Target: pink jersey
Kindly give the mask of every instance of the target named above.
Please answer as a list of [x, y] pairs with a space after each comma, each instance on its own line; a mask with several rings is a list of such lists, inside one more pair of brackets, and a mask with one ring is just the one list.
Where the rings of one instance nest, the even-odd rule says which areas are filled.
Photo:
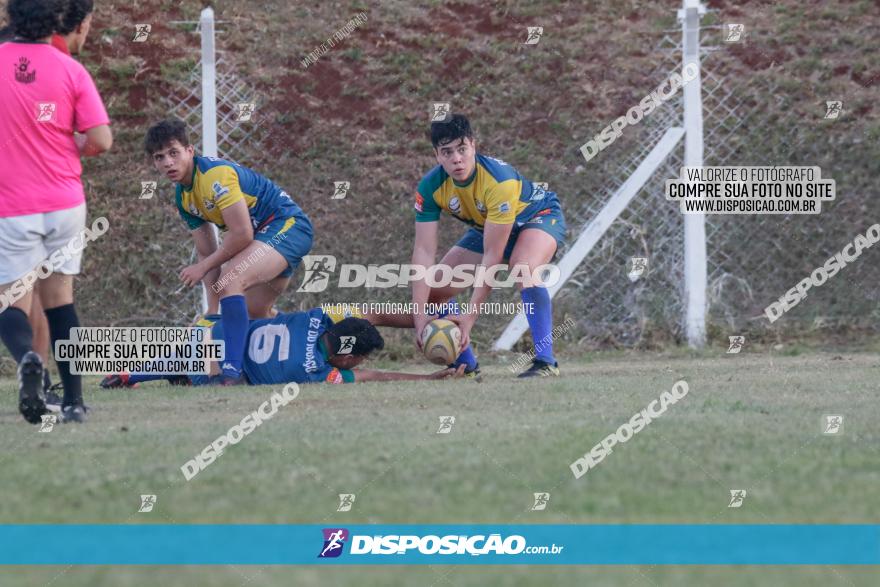
[[0, 217], [6, 217], [49, 212], [76, 207], [85, 201], [84, 190], [80, 179], [82, 168], [73, 133], [109, 123], [109, 118], [91, 76], [80, 63], [47, 43], [7, 42], [0, 45]]

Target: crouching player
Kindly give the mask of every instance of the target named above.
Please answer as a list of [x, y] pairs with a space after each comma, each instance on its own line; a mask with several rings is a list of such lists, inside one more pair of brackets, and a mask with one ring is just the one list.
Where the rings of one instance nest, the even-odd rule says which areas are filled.
[[[222, 312], [226, 358], [223, 363], [221, 385], [241, 383], [245, 345], [250, 318], [263, 318], [273, 316], [273, 304], [286, 287], [293, 272], [312, 247], [313, 233], [309, 219], [288, 194], [262, 175], [230, 161], [196, 155], [188, 139], [185, 124], [178, 119], [159, 122], [147, 131], [145, 149], [156, 169], [177, 184], [175, 201], [180, 215], [190, 229], [198, 254], [198, 262], [183, 269], [179, 277], [189, 287], [203, 281], [208, 295], [208, 309], [210, 313]], [[222, 245], [218, 245], [210, 223], [225, 231]]]
[[[383, 349], [384, 341], [378, 330], [366, 319], [350, 317], [335, 322], [332, 316], [319, 307], [305, 312], [279, 313], [274, 318], [251, 321], [247, 336], [247, 347], [243, 367], [246, 383], [253, 385], [289, 383], [329, 383], [336, 384], [357, 382], [442, 379], [447, 377], [463, 375], [464, 366], [454, 369], [444, 369], [428, 375], [387, 372], [358, 368], [372, 352]], [[103, 388], [132, 387], [139, 382], [166, 379], [173, 383], [182, 383], [183, 376], [167, 376], [148, 374], [119, 374], [105, 377], [101, 384]], [[221, 376], [191, 375], [186, 379], [194, 385], [218, 385]], [[211, 326], [213, 339], [222, 339], [225, 325], [221, 320]]]
[[[442, 259], [441, 264], [454, 268], [463, 265], [491, 267], [508, 260], [511, 270], [525, 278], [518, 283], [535, 347], [535, 358], [531, 367], [518, 377], [558, 375], [559, 369], [551, 347], [552, 309], [550, 297], [535, 269], [552, 261], [564, 239], [566, 228], [559, 200], [556, 195], [523, 178], [515, 169], [503, 161], [477, 153], [473, 134], [467, 117], [456, 113], [447, 122], [434, 122], [431, 126], [431, 139], [438, 165], [425, 175], [418, 186], [415, 198], [416, 222], [412, 264], [427, 267], [434, 265], [438, 241], [438, 220], [443, 210], [470, 227]], [[477, 317], [476, 311], [489, 295], [491, 287], [485, 284], [474, 288], [467, 313], [448, 317], [457, 322], [462, 334], [462, 352], [455, 364], [466, 364], [469, 371], [477, 366], [470, 344], [470, 332]], [[417, 309], [424, 308], [425, 303], [444, 304], [464, 289], [453, 285], [433, 288], [422, 280], [413, 283], [412, 299]], [[430, 318], [422, 312], [415, 315], [416, 341]]]

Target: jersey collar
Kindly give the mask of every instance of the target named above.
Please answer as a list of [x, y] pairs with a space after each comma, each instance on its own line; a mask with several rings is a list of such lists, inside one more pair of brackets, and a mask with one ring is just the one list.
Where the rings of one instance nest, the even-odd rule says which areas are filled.
[[198, 156], [193, 156], [193, 169], [189, 186], [185, 186], [181, 184], [182, 189], [188, 191], [193, 189], [196, 172], [198, 165], [196, 160]]
[[9, 42], [20, 44], [37, 44], [50, 45], [51, 43], [50, 41], [40, 40], [32, 40], [16, 37]]
[[457, 182], [453, 177], [453, 184], [457, 187], [463, 187], [461, 188], [467, 187], [472, 184], [475, 179], [477, 172], [477, 163], [475, 159], [475, 166], [473, 171], [471, 175], [465, 182], [461, 183]]

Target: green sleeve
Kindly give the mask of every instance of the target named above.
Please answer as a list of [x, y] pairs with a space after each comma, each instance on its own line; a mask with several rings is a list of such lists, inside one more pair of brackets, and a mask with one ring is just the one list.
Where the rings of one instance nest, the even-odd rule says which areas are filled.
[[194, 230], [203, 225], [205, 221], [191, 214], [187, 211], [183, 209], [182, 200], [181, 188], [178, 186], [176, 190], [176, 206], [181, 217], [185, 222], [190, 230]]
[[353, 370], [344, 369], [340, 369], [339, 371], [343, 379], [344, 383], [355, 383], [355, 375]]
[[425, 176], [418, 185], [414, 207], [416, 211], [416, 222], [435, 222], [439, 220], [441, 210], [434, 198], [434, 194], [443, 182], [442, 174], [438, 173], [434, 170]]

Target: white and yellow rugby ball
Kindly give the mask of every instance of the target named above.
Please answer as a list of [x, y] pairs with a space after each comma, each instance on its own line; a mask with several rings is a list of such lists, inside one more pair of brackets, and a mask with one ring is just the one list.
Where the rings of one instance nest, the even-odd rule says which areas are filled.
[[435, 319], [425, 326], [421, 334], [422, 349], [425, 357], [431, 362], [438, 365], [451, 365], [458, 356], [461, 340], [461, 333], [458, 327], [454, 322], [444, 319]]

